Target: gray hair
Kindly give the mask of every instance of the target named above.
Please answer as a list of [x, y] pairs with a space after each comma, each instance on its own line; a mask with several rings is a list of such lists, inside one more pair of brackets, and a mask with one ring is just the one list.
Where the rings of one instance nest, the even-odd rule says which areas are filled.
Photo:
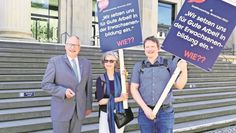
[[[119, 63], [119, 56], [117, 52], [115, 51], [109, 51], [104, 53], [103, 54], [101, 59], [101, 63], [104, 64], [104, 60], [105, 60], [107, 56], [111, 56], [115, 57], [116, 61], [116, 65], [120, 64]], [[118, 66], [117, 65], [117, 67], [118, 67]]]
[[66, 44], [70, 38], [75, 37], [78, 41], [81, 46], [81, 42], [79, 37], [75, 35], [73, 35], [69, 36], [66, 40]]

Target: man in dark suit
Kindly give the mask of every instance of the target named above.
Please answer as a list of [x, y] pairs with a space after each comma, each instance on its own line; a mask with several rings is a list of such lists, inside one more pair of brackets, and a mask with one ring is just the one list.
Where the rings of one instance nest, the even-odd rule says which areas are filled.
[[80, 133], [81, 131], [82, 120], [88, 115], [92, 112], [92, 84], [91, 63], [86, 59], [78, 56], [80, 49], [80, 42], [79, 38], [75, 36], [71, 36], [67, 41], [65, 48], [66, 54], [54, 57], [50, 59], [42, 82], [42, 89], [52, 95], [51, 102], [51, 115], [53, 126], [53, 133]]

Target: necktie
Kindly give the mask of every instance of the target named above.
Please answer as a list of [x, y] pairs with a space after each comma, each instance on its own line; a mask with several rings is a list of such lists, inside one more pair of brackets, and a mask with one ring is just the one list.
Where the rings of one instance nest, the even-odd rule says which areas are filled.
[[77, 78], [79, 81], [78, 76], [78, 70], [75, 59], [72, 60], [72, 65], [73, 71], [74, 71]]

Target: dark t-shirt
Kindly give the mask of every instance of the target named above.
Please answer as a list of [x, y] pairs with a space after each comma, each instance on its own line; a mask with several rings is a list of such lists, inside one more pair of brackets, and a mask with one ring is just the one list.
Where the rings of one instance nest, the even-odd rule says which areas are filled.
[[[104, 88], [106, 83], [104, 80], [103, 82], [99, 76], [96, 81], [96, 95], [95, 93], [97, 101], [99, 101], [104, 98], [109, 98], [109, 96], [110, 95], [106, 94], [106, 88]], [[111, 93], [114, 97], [114, 80], [109, 80], [110, 90]], [[99, 105], [100, 109], [105, 112], [106, 112], [107, 108], [107, 105]]]

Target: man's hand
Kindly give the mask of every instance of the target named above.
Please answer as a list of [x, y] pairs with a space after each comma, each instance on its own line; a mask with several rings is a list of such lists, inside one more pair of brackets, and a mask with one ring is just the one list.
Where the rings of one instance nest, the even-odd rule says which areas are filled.
[[148, 107], [144, 109], [144, 112], [147, 118], [151, 119], [149, 120], [154, 120], [156, 116], [155, 115], [153, 112], [154, 111], [150, 108]]
[[68, 88], [67, 90], [66, 88], [66, 92], [65, 95], [67, 99], [69, 99], [73, 98], [75, 94], [72, 90]]
[[91, 114], [92, 110], [91, 109], [87, 109], [85, 112], [85, 116], [89, 116], [87, 115]]
[[186, 71], [187, 69], [187, 62], [184, 60], [182, 59], [178, 62], [177, 67], [180, 68], [181, 71]]

